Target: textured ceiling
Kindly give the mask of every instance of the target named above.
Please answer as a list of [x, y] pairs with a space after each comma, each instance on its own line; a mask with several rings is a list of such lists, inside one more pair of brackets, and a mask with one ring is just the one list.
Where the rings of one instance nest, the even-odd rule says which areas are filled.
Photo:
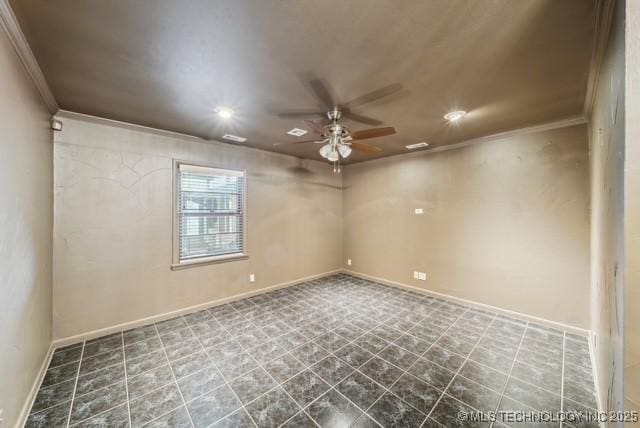
[[[93, 0], [12, 0], [12, 6], [61, 109], [215, 139], [228, 132], [248, 138], [246, 145], [320, 160], [315, 144], [273, 146], [276, 142], [297, 140], [284, 132], [294, 127], [310, 129], [303, 120], [279, 118], [278, 112], [318, 109], [321, 103], [309, 88], [310, 75], [324, 80], [341, 103], [387, 85], [398, 83], [404, 88], [392, 96], [354, 110], [395, 127], [398, 134], [366, 141], [383, 149], [382, 156], [406, 152], [405, 145], [425, 141], [435, 147], [582, 113], [595, 28], [595, 0], [486, 0], [478, 1], [456, 0], [229, 0], [207, 1], [143, 0], [115, 1]], [[453, 109], [466, 109], [470, 114], [459, 124], [449, 125], [441, 116]], [[231, 106], [237, 113], [230, 122], [224, 122], [213, 113], [216, 106]], [[369, 126], [347, 120], [343, 123], [355, 130]], [[349, 161], [360, 161], [373, 157], [355, 153]]]

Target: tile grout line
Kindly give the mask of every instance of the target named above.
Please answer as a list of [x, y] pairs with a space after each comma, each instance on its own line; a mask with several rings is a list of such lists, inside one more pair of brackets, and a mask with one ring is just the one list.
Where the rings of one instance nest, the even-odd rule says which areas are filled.
[[[412, 353], [418, 357], [406, 370], [386, 360], [378, 355], [390, 346], [388, 345], [360, 366], [362, 367], [375, 358], [379, 358], [385, 362], [401, 370], [403, 373], [388, 387], [378, 382], [374, 379], [362, 372], [357, 367], [356, 371], [369, 379], [373, 380], [376, 384], [380, 385], [385, 391], [387, 393], [397, 396], [391, 389], [405, 373], [412, 377], [416, 377], [407, 371], [416, 364], [415, 363], [427, 353], [435, 344], [468, 310], [467, 309], [461, 313], [451, 325], [444, 330], [436, 340], [434, 340], [424, 352], [420, 354]], [[375, 400], [365, 411], [366, 414], [379, 425], [381, 424], [366, 413], [386, 394], [383, 394]], [[425, 319], [439, 309], [443, 305], [439, 305], [438, 307], [429, 312], [429, 315], [425, 316], [422, 320], [415, 322], [412, 328], [416, 326]], [[400, 398], [400, 400], [421, 413], [425, 413], [405, 401]], [[428, 414], [424, 420], [428, 419]], [[395, 344], [395, 341], [389, 344]], [[373, 336], [379, 337], [372, 333]], [[425, 339], [417, 338], [423, 340]], [[435, 364], [439, 366], [436, 362]]]
[[[248, 350], [241, 342], [240, 345], [247, 354], [248, 355], [252, 358], [265, 373], [276, 382], [277, 386], [273, 388], [272, 388], [263, 394], [251, 401], [252, 402], [253, 402], [262, 397], [262, 396], [278, 387], [280, 387], [281, 390], [298, 406], [300, 410], [299, 411], [294, 413], [291, 418], [287, 419], [282, 425], [288, 421], [290, 419], [296, 416], [299, 412], [300, 411], [304, 411], [304, 408], [298, 404], [298, 403], [289, 393], [283, 386], [283, 383], [281, 383], [277, 380], [263, 367], [262, 363], [255, 358], [251, 354], [250, 355]], [[287, 350], [287, 352], [279, 357], [275, 359], [280, 358], [284, 355], [289, 355], [295, 359], [296, 361], [300, 361], [294, 356], [290, 354], [290, 350]], [[233, 337], [233, 336], [224, 325], [221, 324], [223, 329], [230, 335]], [[306, 366], [305, 369], [285, 380], [287, 381], [295, 376], [296, 376], [306, 369]], [[252, 420], [253, 422], [253, 418], [249, 412], [247, 410], [247, 413]], [[243, 315], [232, 306], [234, 310], [241, 315]], [[254, 420], [254, 424], [258, 425]], [[306, 336], [305, 337], [306, 339], [310, 339]], [[315, 422], [313, 418], [310, 419]], [[261, 327], [257, 326], [255, 327], [259, 328]], [[286, 323], [284, 324], [288, 326]], [[305, 344], [307, 343], [309, 342], [305, 342]], [[305, 345], [303, 344], [304, 345], [299, 345], [301, 346]]]
[[[399, 368], [403, 373], [388, 387], [377, 382], [356, 368], [357, 371], [381, 386], [385, 390], [385, 394], [383, 394], [379, 397], [365, 410], [365, 414], [371, 418], [376, 423], [381, 426], [382, 426], [378, 421], [371, 417], [368, 413], [379, 400], [387, 393], [397, 397], [412, 408], [425, 415], [425, 418], [421, 424], [421, 425], [428, 419], [428, 415], [411, 404], [406, 402], [391, 390], [399, 380], [402, 377], [406, 374], [413, 377], [418, 378], [408, 371], [434, 346], [437, 341], [444, 336], [449, 329], [453, 327], [458, 320], [462, 319], [462, 316], [470, 310], [467, 308], [459, 315], [457, 317], [429, 346], [425, 351], [419, 354], [408, 351], [419, 357], [406, 369], [399, 367], [380, 356], [380, 353], [389, 347], [388, 346], [373, 356], [379, 358], [395, 367]], [[412, 328], [416, 326], [441, 308], [445, 304], [443, 303], [432, 309], [424, 318], [414, 323], [413, 324]], [[410, 335], [424, 341], [425, 339], [414, 336], [407, 332]], [[373, 359], [372, 358], [359, 367], [363, 366]], [[396, 346], [395, 341], [390, 343]], [[424, 382], [428, 385], [433, 386], [426, 382]], [[439, 366], [439, 364], [433, 363]]]
[[142, 428], [149, 425], [154, 422], [164, 417], [181, 408], [185, 406], [184, 404], [181, 404], [176, 407], [171, 409], [164, 413], [163, 413], [156, 417], [146, 422], [142, 425], [141, 426]]
[[[84, 374], [79, 377], [91, 375], [104, 370], [112, 368], [120, 364], [121, 363], [117, 362], [116, 363], [105, 366]], [[165, 363], [142, 371], [130, 377], [136, 377], [154, 370], [163, 365], [167, 365]], [[53, 387], [58, 385], [62, 383], [68, 382], [76, 376], [66, 379], [62, 381], [51, 384], [41, 388], [42, 389]], [[149, 355], [155, 352], [159, 352], [163, 349], [160, 348], [156, 350], [142, 354], [132, 359], [141, 358]], [[178, 360], [187, 358], [192, 356], [202, 351], [196, 351], [179, 358]], [[50, 406], [36, 412], [32, 412], [33, 414], [38, 413], [56, 406], [60, 404], [60, 403]], [[96, 389], [102, 389], [108, 386], [112, 386], [120, 381], [116, 381], [104, 386]], [[80, 396], [84, 396], [94, 391], [91, 391], [86, 393], [77, 395]], [[75, 363], [81, 360], [77, 360], [65, 364], [70, 364]], [[107, 352], [95, 355], [103, 355], [107, 353], [113, 351], [107, 351]], [[270, 341], [281, 336], [278, 336], [269, 340]], [[236, 340], [234, 338], [230, 340]], [[56, 368], [61, 366], [57, 366]], [[90, 357], [93, 358], [94, 356]], [[146, 395], [147, 393], [143, 394]]]
[[[183, 403], [160, 415], [144, 423], [142, 426], [146, 426], [155, 421], [165, 416], [182, 407], [185, 407], [185, 404]], [[138, 399], [146, 396], [165, 387], [175, 382], [171, 381], [154, 388], [142, 395], [133, 399]], [[202, 397], [206, 395], [217, 388], [214, 388], [203, 393], [186, 402], [187, 405]], [[122, 405], [123, 404], [118, 405], [110, 408], [94, 416], [104, 413]], [[155, 368], [165, 367], [164, 366], [169, 364], [163, 364]], [[206, 369], [202, 369], [197, 372], [205, 370]], [[116, 383], [109, 385], [108, 386], [114, 385]]]
[[[288, 354], [298, 361], [299, 361], [305, 366], [304, 369], [292, 376], [291, 376], [281, 383], [278, 384], [290, 398], [301, 408], [300, 412], [297, 412], [284, 422], [281, 426], [292, 420], [295, 416], [301, 412], [307, 415], [311, 421], [319, 427], [320, 427], [319, 423], [308, 413], [307, 409], [315, 402], [332, 390], [339, 394], [352, 404], [357, 408], [361, 410], [361, 408], [354, 403], [347, 397], [342, 394], [338, 390], [319, 375], [314, 372], [311, 368], [313, 366], [324, 360], [330, 356], [332, 356], [339, 359], [334, 353], [325, 348], [318, 344], [320, 348], [328, 352], [328, 355], [324, 357], [319, 361], [315, 363], [308, 365], [297, 358], [291, 353], [291, 349], [282, 355]], [[313, 374], [318, 377], [330, 387], [325, 392], [321, 394], [309, 403], [304, 406], [300, 405], [288, 392], [284, 387], [284, 383], [285, 383], [307, 370], [309, 370]], [[310, 343], [315, 343], [314, 340], [328, 333], [333, 333], [344, 339], [347, 339], [337, 333], [335, 333], [335, 329], [330, 329], [325, 333], [311, 338], [303, 333], [300, 333], [308, 340], [304, 344], [294, 347], [294, 350], [306, 345]], [[349, 340], [343, 347], [339, 348], [340, 349], [354, 342]], [[337, 383], [341, 382], [352, 374], [352, 373], [346, 376]], [[356, 338], [356, 339], [368, 333], [364, 332]], [[292, 331], [297, 331], [294, 327]], [[354, 372], [358, 369], [354, 368]], [[351, 367], [348, 363], [344, 362]], [[285, 323], [289, 328], [289, 325]]]
[[[155, 329], [161, 344], [162, 349], [169, 366], [175, 385], [179, 393], [186, 410], [186, 403], [183, 395], [176, 378], [175, 374], [171, 365], [171, 362], [168, 357], [165, 346], [158, 329], [157, 324], [154, 324]], [[190, 414], [187, 409], [187, 414], [192, 427], [195, 427]]]
[[[203, 348], [203, 351], [197, 351], [182, 358], [187, 358], [190, 356], [194, 355], [199, 352], [203, 352], [207, 354], [207, 356], [221, 375], [226, 384], [234, 394], [238, 400], [238, 401], [241, 405], [241, 407], [233, 412], [230, 413], [214, 423], [216, 423], [220, 421], [225, 419], [232, 414], [236, 413], [239, 409], [242, 409], [246, 411], [246, 407], [239, 398], [233, 389], [230, 384], [226, 379], [226, 378], [219, 369], [213, 358], [210, 355], [206, 349], [197, 336], [196, 337], [196, 338]], [[282, 385], [274, 379], [274, 381], [276, 381], [277, 385], [263, 393], [251, 400], [248, 404], [252, 403], [273, 390], [279, 386], [281, 386]], [[211, 389], [198, 396], [188, 401], [188, 403], [191, 403], [199, 398], [200, 398], [206, 395], [210, 392], [218, 388], [218, 387]], [[213, 319], [216, 321], [220, 324], [223, 329], [225, 327], [212, 315]], [[235, 336], [232, 335], [227, 331], [227, 332], [233, 338], [229, 340], [235, 340]], [[231, 379], [232, 381], [244, 375], [241, 375]], [[206, 369], [201, 369], [192, 374], [192, 375], [200, 371], [202, 371]], [[188, 322], [185, 319], [185, 321], [189, 327], [190, 326]], [[252, 356], [248, 355], [254, 360], [256, 359]], [[243, 352], [247, 352], [243, 347]], [[246, 373], [248, 373], [256, 369], [253, 369]], [[277, 357], [273, 359], [277, 359], [279, 357]], [[257, 360], [255, 362], [259, 364]], [[247, 414], [250, 416], [248, 411]], [[238, 344], [242, 346], [240, 343]], [[269, 374], [268, 371], [267, 374]], [[287, 353], [289, 352], [284, 352]], [[187, 377], [189, 376], [184, 376]]]
[[[442, 393], [432, 407], [427, 415], [427, 418], [423, 422], [421, 426], [425, 426], [424, 425], [440, 402], [446, 394], [447, 391], [464, 366], [470, 359], [471, 355], [475, 350], [495, 320], [498, 315], [494, 315], [488, 325], [484, 329], [482, 333], [468, 354], [463, 362], [454, 374], [448, 384], [443, 389]], [[474, 409], [473, 405], [468, 407]], [[453, 398], [457, 400], [457, 398], [453, 396]], [[467, 312], [470, 310], [468, 308]], [[463, 402], [459, 400], [458, 401]]]
[[76, 392], [80, 371], [82, 365], [82, 361], [86, 342], [84, 341], [83, 341], [81, 353], [77, 371], [76, 373], [74, 387], [72, 396], [69, 409], [69, 412], [65, 426], [68, 428], [70, 424], [73, 408]]
[[[325, 395], [330, 391], [334, 391], [343, 397], [357, 408], [362, 411], [360, 407], [339, 391], [333, 386], [320, 376], [315, 373], [311, 368], [313, 366], [324, 360], [330, 356], [332, 356], [342, 361], [340, 358], [335, 355], [335, 351], [331, 351], [318, 344], [320, 348], [328, 352], [328, 355], [324, 357], [319, 361], [313, 364], [308, 365], [301, 361], [291, 354], [291, 350], [287, 350], [284, 355], [288, 354], [298, 361], [302, 362], [306, 366], [303, 370], [288, 378], [282, 383], [278, 382], [262, 365], [259, 361], [249, 354], [248, 351], [244, 345], [239, 344], [250, 357], [255, 360], [258, 365], [276, 382], [277, 386], [268, 390], [264, 393], [252, 400], [252, 402], [256, 401], [263, 396], [275, 389], [279, 387], [289, 396], [293, 402], [299, 406], [301, 410], [282, 423], [282, 426], [301, 412], [305, 413], [316, 425], [320, 426], [314, 418], [312, 418], [306, 410], [312, 404]], [[311, 402], [304, 406], [301, 406], [286, 390], [283, 385], [285, 383], [306, 370], [308, 370], [317, 376], [329, 385], [329, 389]], [[312, 338], [300, 332], [307, 340], [306, 342], [294, 348], [296, 349], [310, 343], [314, 342], [314, 340], [328, 333], [333, 333], [337, 335], [341, 338], [346, 339], [338, 333], [335, 332], [335, 329], [328, 329], [327, 332]], [[341, 347], [338, 350], [353, 343], [357, 339], [367, 334], [371, 334], [375, 337], [375, 334], [363, 330], [362, 334], [361, 334]], [[336, 385], [351, 375], [353, 372], [338, 381]], [[240, 315], [245, 316], [241, 313], [233, 306], [231, 307]], [[347, 365], [360, 373], [357, 368], [354, 367], [345, 362]], [[378, 355], [372, 353], [373, 357], [367, 361], [369, 361]], [[227, 333], [231, 334], [224, 326], [223, 327]], [[382, 322], [375, 325], [376, 327], [383, 324]], [[292, 327], [285, 322], [284, 324], [288, 327]], [[298, 331], [293, 327], [291, 331]], [[364, 410], [362, 414], [367, 414]], [[249, 321], [255, 325], [250, 319]], [[285, 333], [277, 337], [285, 335]], [[260, 327], [256, 325], [257, 328], [261, 328]], [[274, 359], [281, 358], [281, 356]], [[375, 420], [373, 421], [379, 425]]]
[[[528, 329], [529, 329], [529, 322], [527, 322], [524, 329], [515, 355], [508, 374], [497, 404], [495, 408], [494, 414], [497, 419], [498, 411], [502, 403], [502, 401], [505, 396], [505, 392], [511, 378], [511, 376], [523, 343]], [[493, 428], [495, 424], [495, 421], [492, 421], [490, 427]]]
[[115, 409], [124, 405], [124, 402], [113, 406], [101, 411], [88, 417], [76, 422], [72, 427], [78, 426], [80, 424], [84, 422], [90, 421], [90, 420], [107, 413]]
[[[344, 361], [342, 360], [334, 353], [351, 344], [360, 348], [373, 355], [367, 360], [362, 364], [360, 366], [356, 367], [351, 366], [348, 362], [345, 361], [343, 362], [354, 369], [354, 371], [339, 381], [333, 386], [329, 385], [330, 387], [326, 392], [322, 394], [306, 406], [305, 409], [309, 407], [312, 403], [316, 401], [321, 397], [325, 395], [330, 391], [333, 390], [352, 404], [357, 408], [362, 411], [362, 415], [359, 415], [356, 421], [363, 415], [370, 419], [377, 425], [383, 427], [378, 421], [373, 418], [367, 413], [379, 399], [387, 393], [397, 396], [397, 395], [384, 385], [371, 378], [361, 371], [359, 369], [375, 358], [378, 358], [394, 367], [398, 368], [400, 370], [404, 372], [398, 378], [399, 379], [403, 375], [408, 372], [392, 363], [382, 358], [379, 354], [390, 346], [395, 344], [395, 341], [391, 342], [379, 336], [372, 332], [373, 329], [379, 326], [384, 325], [384, 321], [381, 321], [372, 328], [365, 331], [363, 328], [363, 333], [347, 343], [336, 351], [329, 351], [329, 355], [339, 359], [340, 361]], [[359, 406], [355, 403], [348, 397], [339, 391], [336, 387], [339, 384], [354, 373], [356, 372], [367, 378], [372, 380], [375, 384], [380, 386], [385, 392], [373, 402], [370, 406], [365, 409]], [[368, 334], [380, 339], [389, 344], [377, 353], [371, 352], [361, 347], [355, 343], [356, 340]], [[418, 321], [412, 323], [412, 327], [409, 329], [407, 331], [416, 326], [425, 319], [438, 309], [438, 308], [443, 305], [439, 304], [436, 308], [432, 308], [427, 315], [423, 317]], [[412, 405], [408, 403], [406, 404], [408, 405], [416, 410], [420, 411]], [[331, 332], [335, 332], [335, 328], [329, 331]], [[317, 375], [321, 379], [326, 382], [321, 376]], [[402, 346], [394, 345], [402, 349]], [[319, 361], [322, 361], [328, 357], [325, 357]], [[396, 380], [391, 386], [391, 387], [398, 381]], [[320, 345], [319, 346], [323, 349], [327, 350]], [[456, 320], [462, 316], [462, 313]], [[403, 330], [395, 329], [401, 332]], [[438, 339], [443, 336], [442, 335], [438, 337]], [[412, 353], [416, 356], [418, 354]], [[403, 334], [409, 334], [408, 332]], [[406, 350], [411, 353], [413, 352]], [[339, 333], [334, 333], [339, 335]], [[401, 401], [406, 402], [401, 399]], [[455, 321], [451, 324], [455, 323]], [[429, 347], [427, 350], [431, 348]], [[313, 370], [311, 370], [314, 374]]]
[[[122, 380], [119, 380], [99, 388], [93, 390], [87, 393], [76, 396], [78, 397], [83, 397], [111, 387], [118, 384], [122, 382]], [[101, 411], [98, 413], [82, 420], [82, 421], [93, 418], [93, 417], [103, 413], [114, 409], [122, 405], [123, 403], [118, 404]], [[143, 396], [162, 388], [170, 384], [172, 382], [168, 382], [145, 393]], [[55, 407], [56, 406], [52, 406], [48, 408]]]
[[[539, 388], [548, 393], [555, 395], [559, 395], [558, 393], [540, 387], [532, 384], [531, 383], [512, 376], [488, 366], [482, 363], [472, 359], [469, 356], [465, 361], [467, 360], [475, 364], [494, 371], [498, 371], [501, 374], [505, 375], [505, 377], [516, 379], [520, 382]], [[503, 394], [499, 391], [498, 391], [475, 380], [469, 378], [463, 375], [458, 373], [453, 377], [457, 377], [459, 376], [473, 383], [477, 384], [482, 387], [490, 390], [498, 395], [503, 395], [504, 397], [514, 401], [519, 401], [515, 399]], [[435, 387], [428, 382], [421, 379], [409, 372], [391, 362], [386, 360], [378, 354], [374, 354], [374, 356], [395, 367], [405, 372], [402, 375], [406, 374], [419, 380], [427, 384], [432, 387]], [[355, 370], [366, 377], [372, 380], [379, 385], [388, 392], [397, 396], [394, 392], [390, 390], [385, 386], [376, 381], [369, 376], [361, 372], [359, 368], [356, 368]], [[438, 366], [447, 370], [452, 371], [445, 367], [444, 367], [436, 362], [423, 356], [418, 358], [424, 358], [428, 360], [432, 364]], [[467, 403], [461, 399], [456, 397], [452, 397], [456, 400], [461, 402], [472, 409], [477, 410], [474, 406]], [[532, 367], [534, 367], [529, 364], [519, 361], [515, 361], [515, 353], [514, 355], [514, 360], [512, 364], [518, 363]], [[460, 357], [465, 358], [456, 352], [446, 348], [441, 348]], [[477, 348], [486, 349], [482, 347], [478, 344]], [[407, 402], [407, 404], [414, 408], [416, 407]], [[422, 355], [426, 354], [431, 347], [426, 351]], [[484, 336], [484, 332], [483, 335], [479, 340], [481, 340]], [[374, 358], [372, 358], [366, 361], [368, 362]], [[395, 343], [393, 341], [390, 345]], [[463, 361], [462, 367], [465, 363]], [[361, 366], [360, 367], [366, 364], [366, 362]], [[418, 355], [415, 352], [414, 355]], [[391, 386], [395, 385], [396, 382]], [[490, 326], [487, 326], [487, 330], [488, 328]], [[435, 346], [435, 341], [434, 344]]]
[[[88, 420], [103, 414], [123, 405], [125, 403], [120, 403], [99, 412], [93, 415], [79, 421], [75, 425]], [[120, 380], [104, 386], [87, 393], [76, 396], [79, 397], [83, 397], [101, 390], [106, 389], [115, 385], [123, 381]], [[146, 396], [151, 393], [161, 389], [173, 383], [171, 380], [170, 382], [154, 388], [150, 390], [144, 394], [140, 396], [134, 398], [137, 399]], [[40, 413], [44, 411], [68, 402], [70, 400], [67, 400], [44, 409], [35, 413]], [[157, 367], [151, 370], [164, 366], [164, 364]], [[176, 407], [177, 408], [184, 406], [182, 405]], [[146, 422], [145, 425], [149, 423], [150, 422]], [[158, 419], [157, 417], [152, 420]], [[160, 415], [162, 416], [167, 413]], [[199, 398], [199, 396], [195, 398]]]
[[[355, 422], [363, 416], [366, 416], [374, 422], [377, 426], [383, 427], [376, 420], [369, 416], [363, 408], [359, 406], [355, 403], [348, 397], [342, 393], [333, 386], [329, 385], [329, 388], [305, 406], [304, 409], [308, 408], [330, 392], [334, 391], [355, 407], [362, 412], [353, 422]], [[341, 383], [345, 379], [351, 375], [351, 374], [342, 379], [337, 383]], [[311, 416], [310, 417], [313, 421], [320, 426]]]
[[[422, 358], [432, 349], [441, 338], [445, 336], [445, 335], [456, 323], [458, 320], [462, 319], [463, 315], [467, 313], [470, 309], [468, 308], [460, 314], [451, 324], [451, 325], [444, 330], [437, 339], [433, 341], [425, 351], [419, 355], [418, 359]], [[408, 371], [417, 363], [417, 359], [415, 362], [408, 367], [406, 371], [409, 375], [414, 376]], [[427, 358], [427, 360], [441, 367], [443, 367], [434, 362]], [[428, 382], [424, 382], [431, 386], [435, 387], [435, 386], [428, 383]], [[397, 381], [392, 384], [392, 388], [397, 382]], [[439, 305], [438, 309], [434, 310], [433, 313], [441, 307]], [[452, 352], [457, 355], [460, 355], [455, 352], [451, 351]], [[427, 419], [429, 415], [430, 414], [427, 414]], [[460, 357], [462, 357], [461, 354]], [[480, 340], [479, 338], [478, 341]], [[442, 348], [445, 349], [447, 348]], [[444, 394], [444, 389], [443, 392]]]
[[[152, 422], [157, 420], [164, 416], [165, 416], [186, 405], [183, 403], [156, 417], [149, 421], [145, 422], [143, 426], [146, 426]], [[137, 399], [142, 398], [171, 384], [175, 381], [170, 381], [152, 389], [140, 396], [134, 398]], [[185, 400], [187, 405], [206, 395], [219, 387], [215, 387], [214, 389], [208, 390], [201, 394], [187, 401]], [[122, 404], [113, 406], [79, 422], [85, 421], [94, 417], [102, 414], [121, 406]], [[81, 397], [99, 390], [107, 388], [123, 381], [117, 381], [93, 391], [79, 396]], [[251, 400], [248, 404], [252, 403], [277, 387], [276, 386], [255, 398]], [[154, 368], [141, 373], [146, 373], [161, 367], [168, 366], [169, 363], [165, 364], [162, 364]], [[232, 414], [237, 412], [241, 408], [239, 408], [219, 420], [221, 420], [225, 419]], [[58, 406], [66, 402], [62, 402], [42, 410], [46, 410]], [[206, 368], [197, 371], [190, 375], [184, 377], [184, 378], [192, 376], [199, 372], [206, 370]], [[196, 353], [195, 353], [182, 358], [187, 358], [196, 354]], [[238, 376], [232, 380], [234, 380], [242, 376]], [[198, 351], [202, 353], [207, 351]], [[218, 419], [215, 423], [219, 422]], [[40, 411], [36, 413], [42, 412]]]
[[[403, 400], [394, 393], [391, 389], [404, 374], [414, 377], [416, 377], [407, 371], [435, 345], [435, 344], [463, 315], [469, 311], [467, 307], [440, 335], [437, 339], [433, 341], [423, 353], [419, 354], [414, 353], [408, 350], [407, 351], [418, 357], [415, 362], [410, 365], [406, 370], [389, 361], [386, 360], [379, 354], [390, 346], [394, 345], [402, 349], [405, 349], [394, 343], [395, 341], [390, 342], [372, 332], [373, 329], [369, 329], [346, 345], [338, 349], [338, 350], [343, 348], [349, 344], [353, 344], [358, 347], [354, 342], [359, 338], [367, 334], [371, 335], [385, 341], [389, 344], [377, 353], [366, 351], [372, 354], [372, 357], [356, 368], [354, 366], [354, 371], [373, 381], [375, 384], [380, 386], [385, 391], [364, 410], [352, 401], [333, 386], [330, 386], [330, 390], [334, 390], [348, 401], [354, 405], [359, 409], [363, 411], [363, 413], [377, 425], [383, 427], [380, 423], [369, 415], [368, 411], [387, 393], [399, 398], [403, 402], [412, 408], [423, 414], [425, 414], [413, 405]], [[374, 358], [378, 358], [394, 367], [399, 369], [402, 373], [389, 387], [379, 382], [362, 372], [360, 369], [362, 367], [374, 359]], [[408, 331], [415, 327], [441, 308], [445, 304], [443, 303], [431, 309], [428, 314], [417, 321], [412, 323], [412, 327], [405, 333], [424, 341], [424, 339], [411, 335]], [[385, 325], [383, 321], [376, 324], [374, 328], [380, 326]], [[352, 374], [350, 374], [335, 384], [337, 385]], [[336, 351], [329, 353], [339, 359], [335, 354]], [[424, 421], [429, 417], [426, 415]], [[403, 330], [395, 329], [401, 332]], [[347, 365], [352, 366], [345, 362]], [[321, 397], [325, 395], [325, 392]], [[358, 419], [362, 416], [361, 414]]]
[[131, 428], [132, 426], [131, 415], [130, 404], [130, 400], [128, 384], [127, 361], [126, 356], [124, 336], [124, 331], [121, 334], [122, 345], [123, 359], [125, 379], [125, 385], [127, 405], [127, 410], [129, 426]]
[[[184, 316], [180, 318], [186, 323], [192, 334], [193, 334], [207, 356], [209, 360], [213, 365], [221, 376], [224, 382], [227, 387], [232, 393], [240, 405], [240, 409], [244, 410], [249, 417], [252, 423], [257, 427], [257, 425], [253, 419], [253, 418], [246, 409], [244, 404], [236, 393], [231, 386], [226, 377], [219, 368], [207, 349], [202, 343], [199, 337], [195, 333], [192, 327], [188, 321], [184, 320]], [[208, 309], [204, 309], [214, 320], [219, 323], [224, 330], [229, 334], [225, 327], [216, 319], [214, 315], [210, 313]], [[238, 410], [234, 410], [234, 411], [215, 421], [211, 425], [212, 425], [234, 413]], [[185, 409], [187, 412], [191, 421], [192, 421], [192, 426], [196, 426], [193, 423], [190, 412], [185, 402]], [[216, 389], [217, 387], [210, 391], [209, 391], [202, 395], [203, 396]], [[179, 390], [179, 384], [178, 387]]]

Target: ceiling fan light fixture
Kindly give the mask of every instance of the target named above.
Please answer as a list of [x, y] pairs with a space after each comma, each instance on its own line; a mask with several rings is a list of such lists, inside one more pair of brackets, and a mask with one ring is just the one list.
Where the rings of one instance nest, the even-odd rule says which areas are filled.
[[333, 162], [337, 161], [339, 160], [340, 156], [338, 152], [334, 147], [328, 154], [326, 158], [330, 161]]
[[456, 122], [463, 118], [467, 113], [468, 112], [461, 110], [457, 110], [459, 111], [453, 111], [448, 113], [444, 115], [444, 119], [448, 120], [450, 122]]
[[340, 155], [342, 158], [346, 158], [351, 154], [352, 150], [350, 147], [344, 144], [342, 144], [338, 146], [338, 151]]
[[326, 144], [320, 148], [319, 152], [321, 156], [328, 159], [329, 153], [330, 153], [332, 149], [332, 145], [330, 144]]

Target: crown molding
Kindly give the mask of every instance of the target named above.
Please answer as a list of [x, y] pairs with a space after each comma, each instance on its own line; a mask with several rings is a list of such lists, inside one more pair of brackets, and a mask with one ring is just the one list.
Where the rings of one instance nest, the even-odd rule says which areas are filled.
[[[205, 138], [195, 135], [171, 131], [112, 119], [60, 109], [53, 115], [53, 120], [60, 120], [63, 124], [64, 130], [64, 119], [68, 119], [105, 126], [123, 129], [125, 130], [155, 135], [176, 140], [187, 141], [211, 145], [215, 145], [227, 148], [232, 147], [242, 150], [254, 151], [284, 158], [292, 158], [309, 162], [326, 164], [324, 162], [314, 159], [302, 158], [289, 154], [276, 152], [257, 147], [244, 145], [241, 143], [231, 143], [212, 138]], [[58, 141], [56, 136], [54, 136], [54, 142]], [[57, 136], [63, 133], [56, 133]]]
[[[191, 141], [203, 143], [209, 143], [211, 142], [223, 144], [231, 144], [213, 139], [206, 139], [195, 135], [171, 131], [128, 122], [121, 121], [67, 110], [60, 109], [54, 114], [54, 118], [59, 120], [68, 119], [77, 120], [85, 122], [108, 126], [139, 132], [156, 135], [164, 137]], [[253, 148], [246, 146], [241, 146], [247, 148]]]
[[585, 116], [581, 115], [577, 115], [532, 126], [519, 128], [503, 132], [488, 135], [466, 140], [456, 143], [444, 145], [432, 148], [425, 148], [421, 150], [408, 151], [405, 153], [401, 153], [386, 157], [347, 164], [345, 167], [347, 168], [363, 164], [368, 164], [374, 162], [384, 162], [398, 157], [421, 156], [446, 151], [458, 149], [484, 142], [508, 138], [521, 135], [587, 124], [588, 122]]
[[47, 83], [43, 73], [20, 27], [16, 17], [7, 0], [0, 0], [0, 25], [7, 35], [19, 58], [44, 101], [51, 114], [54, 114], [60, 109]]
[[525, 127], [466, 140], [462, 142], [436, 147], [430, 150], [428, 149], [422, 151], [430, 152], [430, 153], [450, 150], [465, 147], [474, 144], [517, 136], [527, 134], [581, 125], [588, 123], [586, 117], [582, 115], [578, 115], [554, 121], [547, 122], [537, 125]]
[[596, 13], [595, 32], [589, 68], [589, 72], [583, 111], [585, 116], [590, 117], [595, 101], [600, 73], [612, 26], [616, 0], [596, 0]]
[[[385, 157], [346, 164], [345, 167], [374, 162], [380, 162], [401, 156], [421, 155], [462, 148], [473, 144], [520, 135], [586, 124], [588, 120], [582, 115], [577, 115], [558, 120], [502, 132], [467, 140], [461, 142], [428, 149], [407, 152]], [[60, 109], [53, 118], [62, 120], [68, 118], [96, 124], [109, 126], [171, 138], [203, 143], [231, 145], [228, 143], [213, 139], [204, 139], [197, 136], [160, 129], [116, 120], [69, 111]], [[250, 150], [255, 150], [288, 157], [296, 157], [296, 156], [264, 150], [260, 148], [232, 144], [232, 146]], [[304, 159], [315, 162], [322, 162], [312, 159]]]

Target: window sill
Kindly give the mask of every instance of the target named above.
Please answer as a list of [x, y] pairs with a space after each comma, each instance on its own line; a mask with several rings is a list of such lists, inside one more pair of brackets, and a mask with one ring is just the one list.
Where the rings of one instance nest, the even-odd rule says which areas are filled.
[[171, 270], [179, 270], [199, 266], [211, 264], [215, 264], [248, 259], [250, 257], [246, 254], [240, 253], [232, 254], [219, 256], [200, 258], [189, 260], [179, 263], [175, 263], [171, 265]]

